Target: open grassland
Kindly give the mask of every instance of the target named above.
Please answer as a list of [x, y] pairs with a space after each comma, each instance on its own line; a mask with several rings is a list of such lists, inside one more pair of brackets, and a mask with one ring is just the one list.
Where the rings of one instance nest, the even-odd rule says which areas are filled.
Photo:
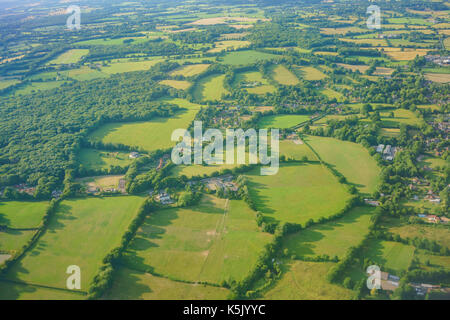
[[166, 85], [172, 87], [176, 89], [185, 90], [189, 88], [192, 84], [190, 82], [181, 80], [162, 80], [164, 81], [160, 81], [160, 84]]
[[99, 170], [104, 169], [110, 169], [111, 166], [115, 166], [124, 167], [128, 166], [132, 161], [129, 157], [129, 154], [125, 152], [113, 151], [103, 151], [92, 149], [85, 148], [81, 150], [78, 156], [80, 163], [84, 168], [89, 169]]
[[336, 99], [336, 101], [341, 102], [343, 101], [345, 97], [344, 96], [343, 94], [334, 90], [329, 88], [325, 88], [325, 89], [320, 90], [320, 93], [324, 95], [330, 99]]
[[194, 97], [198, 100], [211, 101], [221, 100], [223, 94], [229, 93], [224, 87], [224, 83], [225, 75], [211, 75], [206, 77], [205, 77], [196, 83], [193, 93]]
[[[257, 209], [266, 216], [267, 219], [302, 224], [306, 223], [310, 219], [317, 220], [323, 217], [328, 217], [340, 211], [345, 205], [350, 196], [343, 185], [339, 184], [337, 180], [324, 166], [309, 164], [290, 163], [280, 165], [278, 173], [274, 175], [264, 176], [260, 175], [260, 169], [257, 168], [246, 174], [250, 180], [249, 187], [251, 198], [255, 201]], [[330, 199], [335, 199], [332, 201], [327, 201]]]
[[65, 83], [64, 81], [48, 81], [44, 82], [35, 82], [27, 83], [25, 86], [18, 89], [15, 92], [16, 95], [23, 94], [30, 94], [35, 92], [53, 89], [58, 87]]
[[293, 127], [310, 119], [308, 115], [271, 115], [262, 117], [259, 121], [258, 124], [260, 128], [278, 128], [282, 129], [289, 128]]
[[[391, 127], [398, 128], [402, 124], [407, 124], [413, 126], [417, 126], [421, 124], [421, 120], [417, 117], [415, 113], [409, 110], [403, 109], [397, 109], [381, 112], [380, 113], [381, 120], [384, 127]], [[390, 113], [393, 112], [394, 117], [390, 117]]]
[[427, 80], [439, 83], [449, 83], [450, 81], [450, 74], [446, 73], [428, 73], [424, 75]]
[[400, 129], [396, 128], [382, 128], [380, 129], [380, 133], [382, 136], [389, 137], [398, 137], [400, 134]]
[[390, 272], [394, 274], [398, 274], [403, 271], [406, 271], [409, 266], [414, 255], [414, 247], [397, 242], [377, 240], [373, 240], [368, 244], [367, 253], [368, 257], [377, 265], [384, 271]]
[[355, 207], [343, 217], [337, 220], [328, 222], [324, 224], [317, 225], [288, 236], [284, 241], [284, 247], [288, 249], [289, 255], [294, 255], [297, 257], [315, 257], [323, 255], [327, 255], [331, 257], [337, 256], [338, 258], [342, 258], [350, 247], [358, 245], [369, 232], [370, 218], [375, 208], [371, 207]]
[[412, 60], [417, 56], [424, 56], [427, 54], [428, 50], [424, 49], [410, 49], [406, 48], [402, 51], [398, 48], [384, 48], [384, 53], [386, 54], [394, 60], [401, 61], [408, 61]]
[[245, 47], [248, 47], [251, 43], [248, 41], [230, 40], [227, 40], [223, 41], [219, 41], [214, 43], [214, 48], [211, 49], [207, 52], [213, 53], [222, 52], [220, 51], [227, 50], [233, 50]]
[[[50, 222], [47, 230], [37, 243], [27, 255], [10, 269], [6, 275], [7, 279], [15, 279], [31, 283], [45, 285], [65, 289], [67, 276], [66, 270], [69, 265], [77, 265], [82, 269], [81, 286], [81, 291], [87, 291], [89, 285], [102, 263], [103, 258], [114, 248], [119, 245], [122, 235], [127, 229], [132, 220], [136, 216], [138, 208], [143, 203], [144, 198], [132, 196], [124, 197], [94, 198], [66, 200], [61, 203], [56, 214]], [[52, 272], [48, 272], [50, 265]]]
[[20, 83], [20, 80], [0, 80], [0, 90], [2, 90], [9, 87], [14, 85]]
[[90, 80], [98, 78], [105, 78], [109, 76], [109, 75], [99, 71], [98, 70], [83, 66], [82, 68], [68, 70], [64, 72], [61, 72], [61, 74], [66, 76], [72, 79], [80, 81]]
[[416, 258], [420, 261], [422, 270], [423, 269], [429, 269], [427, 270], [438, 268], [443, 269], [447, 269], [445, 270], [450, 271], [450, 257], [448, 256], [444, 256], [434, 255], [427, 252], [423, 250], [417, 250], [415, 257]]
[[112, 74], [128, 72], [147, 70], [159, 62], [164, 61], [161, 59], [153, 59], [155, 60], [137, 61], [115, 62], [107, 66], [101, 67], [101, 71], [106, 74]]
[[333, 267], [334, 263], [328, 262], [314, 262], [294, 261], [283, 267], [285, 269], [281, 279], [276, 283], [274, 287], [270, 289], [264, 294], [263, 298], [269, 300], [347, 300], [352, 298], [352, 291], [337, 285], [331, 284], [326, 280], [326, 276], [329, 270]]
[[171, 99], [166, 102], [173, 103], [187, 109], [179, 112], [169, 118], [156, 118], [150, 121], [127, 123], [110, 123], [102, 126], [97, 130], [92, 133], [88, 138], [92, 141], [101, 141], [104, 143], [120, 143], [150, 151], [167, 148], [176, 144], [171, 139], [171, 135], [174, 130], [180, 128], [188, 128], [200, 108], [200, 105], [190, 103], [186, 100], [182, 99]]
[[434, 169], [437, 169], [437, 167], [444, 168], [442, 167], [449, 166], [450, 164], [450, 162], [440, 158], [435, 157], [429, 154], [425, 154], [425, 156], [419, 163], [419, 167], [423, 168], [423, 167], [427, 166]]
[[19, 250], [32, 238], [36, 231], [26, 231], [10, 230], [5, 231], [0, 231], [0, 251], [6, 252], [13, 253]]
[[224, 280], [233, 279], [242, 280], [255, 262], [264, 245], [271, 239], [270, 235], [259, 231], [256, 224], [254, 213], [243, 201], [219, 199], [209, 195], [205, 195], [199, 204], [193, 207], [161, 210], [148, 217], [138, 232], [136, 237], [131, 244], [124, 260], [125, 264], [132, 268], [140, 270], [151, 270], [156, 273], [177, 279], [192, 281], [206, 281], [217, 284]]
[[49, 62], [50, 65], [54, 64], [58, 65], [59, 64], [70, 64], [77, 63], [82, 57], [87, 55], [90, 51], [87, 49], [72, 49], [65, 52]]
[[179, 68], [171, 72], [172, 77], [173, 76], [182, 75], [182, 76], [189, 77], [194, 76], [203, 72], [211, 65], [209, 64], [193, 64], [191, 65], [186, 65]]
[[53, 289], [38, 287], [28, 285], [9, 282], [0, 280], [0, 300], [81, 300], [87, 297], [84, 295], [67, 291]]
[[353, 72], [358, 71], [362, 73], [366, 72], [370, 67], [366, 65], [353, 65], [341, 63], [338, 63], [337, 65], [346, 69], [352, 70]]
[[[279, 145], [280, 143], [280, 155], [285, 155], [287, 159], [288, 158], [292, 158], [296, 160], [302, 160], [305, 156], [307, 157], [309, 161], [318, 161], [317, 157], [316, 156], [306, 144], [299, 144], [295, 142], [292, 140], [280, 140]], [[302, 140], [296, 140], [298, 141], [296, 142], [300, 141]]]
[[35, 228], [39, 226], [45, 213], [48, 203], [44, 201], [37, 202], [37, 201], [9, 201], [5, 202], [0, 202], [0, 225], [5, 225], [11, 228]]
[[344, 42], [348, 42], [362, 45], [379, 46], [387, 46], [387, 44], [386, 40], [382, 39], [354, 39], [340, 38], [339, 40]]
[[300, 73], [301, 71], [302, 76], [305, 80], [314, 81], [321, 80], [327, 77], [324, 73], [317, 69], [313, 67], [299, 67]]
[[295, 85], [299, 83], [299, 81], [297, 77], [283, 65], [276, 65], [272, 70], [272, 76], [274, 80], [283, 85]]
[[243, 65], [257, 63], [255, 62], [260, 61], [269, 60], [281, 57], [277, 55], [266, 53], [254, 50], [249, 50], [245, 51], [241, 51], [231, 52], [225, 55], [223, 59], [222, 63], [232, 65]]
[[373, 193], [376, 189], [379, 182], [379, 177], [380, 169], [375, 161], [364, 147], [358, 144], [331, 138], [309, 136], [305, 139], [320, 156], [323, 160], [333, 166], [338, 171], [346, 177], [349, 182], [356, 185], [362, 193]]
[[250, 93], [255, 94], [264, 94], [273, 92], [277, 89], [273, 85], [269, 84], [268, 80], [264, 78], [260, 72], [256, 71], [246, 71], [248, 72], [238, 73], [235, 78], [234, 85], [235, 87], [239, 87], [246, 90]]
[[398, 234], [403, 238], [414, 238], [427, 239], [431, 241], [435, 241], [444, 246], [450, 248], [450, 227], [442, 225], [426, 224], [427, 225], [419, 224], [410, 224], [403, 222], [398, 219], [391, 218], [386, 220], [383, 224], [388, 230], [390, 232], [396, 235]]
[[107, 190], [118, 189], [119, 185], [119, 181], [124, 178], [124, 175], [105, 175], [103, 176], [97, 176], [87, 177], [76, 179], [76, 181], [84, 185], [89, 189], [91, 190], [95, 190], [97, 188], [102, 191]]
[[108, 292], [105, 299], [110, 300], [200, 300], [222, 300], [226, 299], [229, 292], [227, 289], [199, 284], [192, 284], [174, 281], [161, 277], [157, 277], [150, 274], [137, 271], [121, 267], [115, 276], [112, 288]]
[[125, 37], [121, 38], [104, 38], [81, 41], [74, 44], [82, 46], [91, 45], [121, 45], [127, 42], [127, 41], [131, 41], [130, 44], [136, 44], [143, 43], [149, 41], [149, 38], [143, 37]]
[[363, 33], [368, 31], [367, 29], [363, 29], [358, 27], [343, 27], [339, 28], [321, 28], [321, 33], [327, 35], [344, 35], [351, 32], [352, 33]]

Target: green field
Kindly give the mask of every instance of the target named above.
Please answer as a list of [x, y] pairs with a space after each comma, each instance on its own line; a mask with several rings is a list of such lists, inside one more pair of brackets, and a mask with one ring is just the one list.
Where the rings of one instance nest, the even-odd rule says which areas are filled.
[[279, 129], [291, 128], [299, 124], [310, 120], [310, 117], [306, 115], [270, 115], [262, 117], [259, 121], [258, 124], [260, 128], [281, 128]]
[[219, 75], [211, 75], [203, 78], [199, 80], [196, 84], [193, 93], [193, 95], [197, 100], [210, 101], [222, 100], [222, 94], [225, 94], [229, 92], [224, 88], [224, 83], [225, 75]]
[[175, 115], [169, 118], [156, 118], [153, 120], [143, 122], [123, 123], [110, 123], [102, 126], [96, 130], [89, 136], [89, 140], [94, 141], [101, 141], [104, 143], [120, 143], [149, 151], [160, 149], [168, 148], [176, 144], [170, 140], [173, 131], [180, 128], [187, 129], [193, 120], [200, 107], [199, 105], [190, 103], [186, 100], [182, 99], [167, 100], [168, 103], [173, 103], [187, 109], [179, 112]]
[[0, 90], [2, 90], [9, 87], [14, 85], [20, 83], [20, 80], [0, 80]]
[[[381, 120], [384, 127], [399, 127], [401, 123], [402, 124], [406, 124], [414, 126], [417, 126], [421, 124], [421, 121], [412, 111], [403, 109], [396, 109], [391, 111], [381, 112], [380, 113]], [[394, 112], [394, 116], [392, 119], [390, 116], [390, 112]]]
[[6, 278], [24, 281], [34, 284], [38, 284], [65, 289], [67, 276], [66, 270], [69, 265], [78, 265], [81, 269], [81, 291], [87, 291], [89, 285], [102, 263], [103, 258], [114, 248], [119, 245], [122, 236], [135, 216], [139, 207], [145, 198], [133, 196], [126, 197], [94, 198], [71, 200], [66, 200], [61, 203], [57, 213], [51, 221], [46, 232], [29, 253], [6, 274]]
[[64, 81], [47, 81], [45, 82], [34, 82], [28, 83], [23, 87], [20, 88], [15, 91], [15, 94], [30, 94], [35, 92], [53, 89], [58, 87], [65, 83]]
[[[339, 184], [336, 178], [324, 167], [320, 165], [302, 164], [294, 164], [290, 163], [281, 165], [277, 174], [273, 175], [265, 176], [260, 175], [260, 169], [256, 168], [247, 174], [250, 180], [249, 189], [252, 198], [255, 201], [257, 209], [270, 219], [278, 220], [283, 222], [287, 222], [303, 224], [311, 219], [316, 220], [322, 217], [329, 217], [341, 210], [345, 205], [347, 201], [350, 197], [343, 185]], [[334, 201], [327, 201], [330, 199], [334, 199]]]
[[326, 89], [320, 90], [320, 93], [326, 96], [330, 99], [336, 99], [337, 102], [342, 102], [344, 99], [345, 98], [343, 94], [334, 90], [328, 88], [324, 88]]
[[252, 94], [264, 94], [273, 92], [277, 89], [270, 84], [267, 79], [263, 78], [262, 74], [257, 71], [247, 71], [249, 72], [238, 73], [236, 76], [234, 86], [239, 87], [246, 90]]
[[173, 76], [181, 75], [187, 77], [189, 77], [194, 76], [203, 72], [211, 65], [209, 64], [194, 64], [192, 65], [187, 65], [183, 66], [176, 70], [170, 73]]
[[5, 202], [0, 202], [0, 225], [5, 225], [11, 228], [15, 228], [19, 229], [24, 228], [35, 228], [39, 226], [45, 213], [48, 203], [43, 201], [42, 202], [9, 201]]
[[129, 165], [133, 161], [129, 158], [129, 154], [125, 152], [111, 151], [104, 151], [93, 149], [89, 149], [85, 148], [80, 150], [78, 157], [81, 165], [85, 168], [88, 169], [100, 170], [105, 169], [110, 169], [111, 166], [116, 166], [125, 167]]
[[164, 85], [166, 85], [172, 87], [176, 89], [185, 90], [189, 88], [192, 84], [190, 82], [182, 80], [164, 80], [159, 82]]
[[307, 157], [309, 161], [318, 161], [318, 160], [316, 156], [306, 144], [297, 144], [293, 142], [295, 141], [289, 140], [280, 140], [279, 145], [280, 143], [280, 155], [285, 155], [287, 159], [288, 158], [292, 158], [296, 160], [302, 160], [305, 155]]
[[248, 50], [246, 51], [238, 51], [229, 53], [224, 56], [222, 63], [232, 65], [240, 65], [251, 64], [255, 63], [259, 61], [269, 60], [282, 57], [276, 55], [262, 52], [253, 50]]
[[116, 62], [104, 67], [101, 67], [101, 71], [106, 74], [112, 74], [128, 72], [148, 70], [149, 69], [153, 66], [159, 62], [164, 61], [161, 59], [152, 59], [154, 60], [138, 61], [137, 61]]
[[89, 49], [72, 49], [65, 52], [49, 62], [48, 64], [52, 65], [53, 64], [72, 64], [76, 63], [81, 60], [82, 57], [87, 55], [89, 53]]
[[430, 224], [410, 224], [402, 222], [398, 219], [389, 219], [382, 224], [389, 229], [387, 230], [395, 235], [399, 235], [403, 238], [414, 238], [427, 239], [431, 241], [435, 241], [441, 245], [445, 246], [450, 248], [450, 230], [447, 226]]
[[345, 176], [350, 183], [354, 184], [364, 193], [373, 193], [377, 188], [379, 181], [379, 174], [380, 170], [375, 160], [370, 156], [368, 151], [362, 146], [358, 144], [331, 138], [310, 136], [305, 139], [320, 156], [322, 160], [332, 165], [338, 171]]
[[351, 299], [353, 292], [335, 284], [331, 284], [326, 280], [326, 276], [329, 270], [335, 264], [330, 262], [312, 262], [294, 261], [284, 266], [285, 271], [281, 279], [276, 283], [274, 287], [269, 290], [264, 294], [263, 298], [269, 300], [346, 300]]
[[82, 81], [90, 80], [98, 78], [104, 78], [108, 77], [108, 74], [106, 74], [95, 69], [93, 69], [84, 66], [78, 69], [74, 69], [61, 72], [61, 74], [65, 75], [70, 78], [75, 80]]
[[312, 67], [299, 67], [299, 70], [305, 80], [314, 81], [321, 80], [327, 77], [324, 73], [316, 68]]
[[356, 246], [362, 241], [369, 231], [371, 213], [374, 211], [375, 207], [356, 207], [347, 213], [340, 219], [311, 227], [289, 236], [284, 241], [284, 247], [289, 250], [289, 255], [295, 254], [298, 257], [314, 257], [322, 255], [327, 255], [332, 258], [335, 256], [342, 258], [351, 246]]
[[145, 222], [132, 242], [124, 260], [127, 266], [141, 270], [150, 270], [159, 274], [181, 280], [198, 281], [206, 281], [217, 284], [224, 280], [235, 279], [242, 280], [255, 262], [264, 245], [270, 240], [271, 236], [258, 230], [253, 212], [243, 201], [219, 199], [209, 195], [205, 195], [200, 204], [189, 208], [177, 208], [159, 211], [149, 217]]
[[368, 246], [367, 256], [384, 271], [390, 272], [394, 274], [394, 275], [406, 270], [409, 266], [414, 255], [414, 247], [397, 242], [386, 241], [376, 240], [372, 240]]
[[191, 284], [173, 281], [165, 278], [153, 276], [153, 275], [121, 267], [115, 276], [114, 282], [112, 287], [108, 292], [105, 299], [110, 300], [199, 300], [225, 300], [229, 292], [227, 289], [204, 285], [196, 284]]
[[297, 77], [283, 65], [276, 65], [272, 70], [272, 76], [274, 80], [283, 85], [295, 85], [299, 83], [299, 81]]
[[6, 231], [0, 231], [0, 251], [13, 253], [19, 250], [32, 238], [36, 231], [25, 231], [10, 230]]
[[86, 296], [81, 294], [60, 290], [37, 287], [27, 285], [8, 282], [0, 280], [0, 300], [80, 300], [85, 299]]

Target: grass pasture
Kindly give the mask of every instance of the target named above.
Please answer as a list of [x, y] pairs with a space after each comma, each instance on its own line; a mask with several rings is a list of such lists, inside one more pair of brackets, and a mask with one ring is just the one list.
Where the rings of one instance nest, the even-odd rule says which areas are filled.
[[132, 242], [124, 258], [125, 265], [140, 270], [148, 270], [172, 278], [191, 281], [207, 281], [211, 283], [219, 283], [224, 280], [232, 279], [241, 280], [252, 267], [264, 245], [271, 239], [271, 235], [260, 232], [257, 227], [253, 211], [243, 201], [221, 199], [205, 194], [200, 203], [192, 207], [161, 210], [148, 217], [138, 232], [136, 237]]
[[254, 50], [245, 50], [243, 51], [239, 51], [231, 52], [225, 55], [222, 62], [223, 64], [236, 65], [240, 65], [251, 64], [255, 63], [259, 61], [269, 60], [278, 58], [280, 56], [268, 53], [266, 53]]
[[210, 286], [172, 281], [172, 280], [133, 270], [124, 267], [120, 267], [116, 275], [112, 287], [108, 292], [105, 298], [107, 300], [197, 300], [224, 300], [230, 292], [226, 289]]
[[230, 40], [225, 40], [223, 41], [219, 41], [214, 43], [214, 48], [211, 49], [207, 52], [213, 53], [217, 53], [222, 51], [233, 50], [241, 48], [247, 47], [250, 45], [250, 41]]
[[[77, 265], [82, 269], [81, 290], [86, 291], [91, 281], [98, 270], [104, 257], [114, 248], [119, 245], [122, 236], [135, 216], [139, 207], [145, 198], [133, 196], [125, 197], [97, 198], [91, 198], [71, 200], [66, 200], [62, 202], [56, 214], [50, 222], [46, 232], [28, 254], [6, 273], [6, 278], [65, 289], [67, 276], [66, 270], [69, 265]], [[50, 265], [53, 272], [47, 272]]]
[[0, 90], [2, 90], [14, 85], [20, 83], [20, 80], [0, 80]]
[[346, 300], [351, 299], [353, 292], [350, 290], [334, 284], [330, 284], [326, 279], [327, 272], [334, 266], [334, 263], [328, 262], [315, 262], [293, 261], [284, 267], [284, 272], [280, 280], [264, 294], [263, 298], [269, 300]]
[[284, 243], [284, 247], [288, 249], [290, 255], [294, 254], [298, 257], [314, 257], [323, 255], [327, 255], [331, 257], [337, 256], [342, 259], [346, 252], [351, 246], [357, 246], [369, 232], [370, 220], [371, 214], [375, 208], [371, 207], [356, 207], [339, 219], [335, 221], [331, 221], [324, 224], [317, 225], [286, 237]]
[[299, 81], [297, 77], [283, 65], [276, 65], [272, 70], [272, 76], [274, 80], [283, 85], [295, 85], [299, 83]]
[[310, 81], [314, 81], [321, 80], [327, 77], [324, 73], [317, 69], [313, 67], [299, 67], [299, 69], [304, 79]]
[[18, 89], [15, 92], [16, 95], [23, 94], [30, 94], [36, 92], [48, 90], [52, 89], [57, 88], [66, 82], [62, 81], [47, 81], [45, 82], [31, 82], [26, 84], [25, 86]]
[[5, 202], [0, 202], [0, 225], [5, 225], [11, 228], [21, 229], [26, 228], [37, 228], [40, 224], [47, 208], [50, 203], [43, 201], [9, 201]]
[[[290, 163], [281, 165], [277, 174], [268, 176], [264, 176], [260, 175], [260, 168], [255, 168], [247, 174], [249, 181], [249, 191], [256, 204], [257, 209], [266, 217], [270, 220], [274, 220], [302, 224], [306, 223], [309, 219], [317, 220], [322, 217], [328, 217], [334, 214], [343, 208], [350, 197], [344, 186], [338, 183], [337, 179], [324, 166], [313, 164]], [[328, 199], [336, 199], [333, 201], [328, 201]]]
[[190, 82], [182, 80], [163, 80], [159, 82], [161, 83], [160, 84], [166, 85], [172, 87], [176, 89], [185, 90], [189, 88], [192, 84]]
[[209, 64], [193, 64], [191, 65], [186, 65], [179, 68], [171, 72], [170, 75], [174, 76], [181, 75], [185, 77], [189, 77], [194, 76], [203, 72], [211, 65]]
[[264, 78], [260, 72], [256, 71], [246, 71], [248, 72], [238, 73], [234, 82], [234, 86], [243, 88], [248, 92], [252, 94], [264, 94], [273, 92], [277, 89], [273, 85], [269, 84], [268, 80]]
[[193, 120], [200, 107], [199, 105], [191, 103], [183, 99], [173, 99], [166, 102], [173, 103], [187, 109], [179, 112], [170, 118], [156, 118], [150, 121], [126, 123], [110, 123], [102, 126], [90, 134], [89, 140], [94, 141], [101, 141], [104, 143], [120, 143], [149, 151], [160, 149], [168, 148], [176, 144], [170, 140], [173, 130], [180, 128], [188, 128], [190, 124]]
[[51, 65], [72, 64], [76, 63], [81, 60], [82, 57], [87, 55], [90, 51], [87, 49], [72, 49], [63, 53], [54, 59], [47, 63]]
[[414, 255], [414, 247], [397, 242], [377, 240], [374, 240], [369, 243], [367, 254], [369, 258], [383, 270], [397, 275], [401, 272], [407, 270]]
[[112, 74], [128, 72], [148, 70], [153, 66], [159, 62], [164, 61], [160, 59], [152, 59], [154, 60], [136, 61], [114, 62], [107, 66], [105, 66], [101, 67], [101, 71], [106, 74]]
[[310, 120], [309, 116], [305, 115], [271, 115], [262, 117], [259, 121], [258, 124], [260, 128], [278, 128], [282, 129], [289, 128], [293, 127], [299, 124]]
[[68, 292], [69, 291], [58, 290], [47, 288], [38, 287], [22, 284], [15, 283], [4, 281], [0, 281], [0, 300], [81, 300], [86, 298], [86, 296], [81, 294]]
[[225, 75], [220, 75], [214, 74], [216, 75], [210, 75], [199, 80], [195, 85], [193, 93], [194, 96], [197, 100], [210, 101], [222, 100], [222, 95], [229, 92], [224, 88], [224, 83]]
[[316, 156], [306, 144], [297, 144], [292, 140], [280, 140], [280, 155], [285, 155], [287, 159], [288, 158], [292, 158], [296, 160], [301, 160], [305, 156], [307, 157], [309, 161], [318, 161], [317, 157]]
[[335, 169], [345, 176], [349, 182], [354, 184], [364, 193], [373, 193], [378, 185], [380, 169], [374, 159], [370, 156], [368, 151], [362, 146], [358, 144], [331, 138], [310, 136], [305, 139], [324, 161], [335, 167]]
[[116, 166], [125, 167], [129, 165], [133, 160], [129, 159], [129, 154], [125, 152], [113, 151], [104, 151], [93, 149], [84, 148], [80, 150], [78, 157], [80, 162], [85, 168], [97, 170], [108, 169], [112, 166]]
[[5, 231], [0, 231], [0, 252], [4, 252], [13, 253], [19, 250], [32, 238], [36, 231], [9, 230]]

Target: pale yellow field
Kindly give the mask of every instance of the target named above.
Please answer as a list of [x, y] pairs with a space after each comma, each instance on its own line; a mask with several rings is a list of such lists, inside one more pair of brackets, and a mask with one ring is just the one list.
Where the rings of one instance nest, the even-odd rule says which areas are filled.
[[258, 20], [263, 21], [269, 21], [269, 19], [260, 19], [245, 17], [215, 17], [213, 18], [206, 18], [195, 21], [191, 23], [188, 24], [193, 25], [212, 25], [237, 22], [246, 23], [254, 23], [258, 21]]
[[366, 44], [374, 46], [387, 46], [387, 44], [386, 40], [382, 39], [351, 39], [341, 38], [338, 40], [345, 42], [349, 42], [359, 44]]
[[394, 71], [395, 70], [391, 68], [381, 67], [376, 67], [376, 69], [373, 75], [381, 75], [379, 76], [391, 75]]
[[364, 65], [353, 65], [341, 63], [338, 63], [337, 65], [344, 68], [351, 70], [354, 72], [357, 70], [358, 70], [362, 73], [363, 73], [369, 69], [371, 67]]
[[284, 66], [282, 65], [277, 65], [273, 70], [273, 76], [274, 80], [283, 85], [295, 85], [299, 83], [299, 81], [297, 77], [289, 70]]
[[250, 46], [250, 42], [248, 41], [228, 40], [226, 40], [224, 41], [215, 42], [215, 47], [209, 50], [208, 52], [213, 53], [221, 52], [223, 50], [232, 49], [236, 49]]
[[366, 29], [362, 29], [358, 27], [345, 27], [341, 28], [321, 28], [321, 33], [327, 35], [334, 35], [338, 34], [340, 35], [344, 35], [350, 32], [365, 32], [368, 30]]
[[425, 73], [425, 78], [428, 80], [439, 83], [449, 83], [450, 81], [450, 74], [429, 73], [428, 73], [426, 75]]
[[386, 47], [388, 48], [384, 48], [384, 53], [385, 53], [390, 57], [395, 60], [402, 61], [408, 61], [412, 60], [417, 56], [425, 56], [429, 50], [425, 49], [411, 49], [405, 48], [404, 51], [401, 51], [401, 48], [392, 48]]
[[186, 65], [172, 72], [171, 73], [172, 76], [181, 75], [188, 77], [194, 76], [203, 72], [211, 65], [209, 64], [194, 64], [192, 65]]
[[164, 80], [160, 82], [161, 84], [170, 86], [176, 89], [186, 90], [187, 89], [192, 85], [189, 81], [177, 80]]
[[324, 73], [317, 69], [313, 67], [300, 67], [300, 71], [301, 70], [303, 74], [303, 78], [306, 80], [314, 81], [319, 80], [321, 80], [327, 77]]

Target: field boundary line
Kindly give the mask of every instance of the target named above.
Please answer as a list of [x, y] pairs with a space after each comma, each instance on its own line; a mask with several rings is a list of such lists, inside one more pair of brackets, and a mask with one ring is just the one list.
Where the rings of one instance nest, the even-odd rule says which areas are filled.
[[89, 294], [85, 291], [81, 291], [81, 290], [76, 291], [68, 289], [44, 285], [17, 280], [15, 280], [4, 278], [0, 278], [0, 282], [7, 282], [26, 286], [30, 286], [35, 287], [48, 289], [60, 291], [68, 292], [80, 295], [86, 296]]

